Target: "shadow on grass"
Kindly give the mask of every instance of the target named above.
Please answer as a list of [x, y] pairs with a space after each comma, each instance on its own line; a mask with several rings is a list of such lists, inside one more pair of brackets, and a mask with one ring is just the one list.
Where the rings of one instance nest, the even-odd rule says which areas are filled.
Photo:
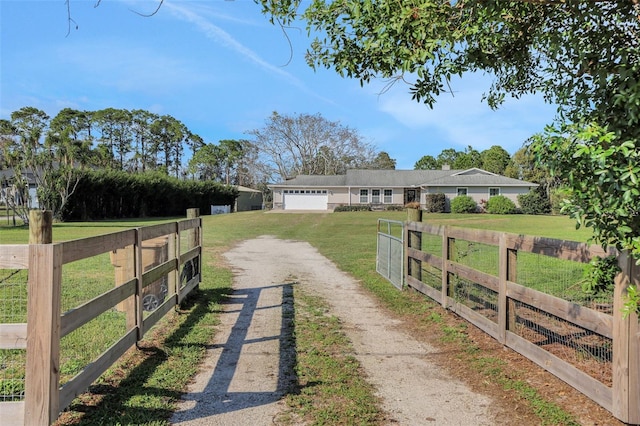
[[[226, 286], [225, 288], [199, 290], [194, 296], [187, 298], [181, 306], [180, 311], [187, 316], [177, 329], [162, 340], [154, 342], [147, 339], [142, 341], [141, 345], [132, 355], [128, 354], [114, 366], [102, 384], [91, 385], [87, 392], [74, 401], [56, 424], [63, 425], [81, 425], [166, 424], [173, 412], [171, 404], [180, 399], [182, 392], [174, 389], [147, 385], [157, 371], [169, 359], [170, 353], [179, 354], [180, 348], [186, 345], [191, 331], [200, 324], [204, 316], [213, 312], [210, 306], [222, 302], [232, 290]], [[189, 343], [190, 346], [198, 345], [204, 348], [206, 343]], [[128, 364], [136, 366], [129, 369]], [[119, 380], [121, 374], [126, 376]], [[150, 403], [154, 398], [157, 402]]]

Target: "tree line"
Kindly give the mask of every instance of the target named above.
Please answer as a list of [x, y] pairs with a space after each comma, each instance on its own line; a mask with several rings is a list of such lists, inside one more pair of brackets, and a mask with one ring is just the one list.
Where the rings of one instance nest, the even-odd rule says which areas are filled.
[[136, 174], [157, 173], [183, 180], [211, 181], [229, 185], [240, 185], [261, 189], [268, 196], [267, 183], [294, 177], [298, 174], [340, 174], [351, 168], [395, 168], [395, 161], [385, 152], [378, 152], [355, 130], [317, 114], [282, 115], [276, 112], [266, 119], [264, 128], [247, 131], [254, 139], [223, 139], [216, 143], [206, 142], [179, 120], [169, 115], [158, 115], [148, 111], [110, 108], [97, 111], [83, 111], [65, 108], [52, 118], [45, 112], [34, 107], [24, 107], [11, 113], [10, 119], [0, 119], [0, 170], [9, 169], [13, 172], [11, 181], [0, 182], [3, 202], [26, 222], [31, 204], [29, 198], [29, 180], [36, 184], [39, 207], [53, 210], [58, 220], [76, 190], [85, 170], [117, 171]]
[[440, 169], [446, 165], [453, 169], [462, 170], [473, 168], [479, 168], [496, 174], [539, 184], [527, 200], [527, 204], [536, 207], [527, 209], [528, 212], [537, 214], [550, 213], [561, 213], [562, 208], [561, 204], [562, 200], [568, 197], [570, 190], [568, 181], [552, 174], [551, 169], [537, 161], [535, 154], [531, 146], [533, 139], [524, 142], [522, 147], [512, 155], [499, 145], [495, 145], [483, 151], [478, 151], [470, 145], [461, 151], [450, 148], [444, 149], [436, 156], [426, 155], [420, 158], [414, 165], [415, 170], [427, 170]]

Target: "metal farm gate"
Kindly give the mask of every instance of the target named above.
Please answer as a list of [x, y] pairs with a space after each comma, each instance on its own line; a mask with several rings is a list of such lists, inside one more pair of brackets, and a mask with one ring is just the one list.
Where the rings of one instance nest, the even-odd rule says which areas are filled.
[[378, 219], [377, 230], [377, 246], [376, 271], [390, 281], [393, 285], [399, 289], [403, 289], [404, 279], [404, 222], [382, 219]]

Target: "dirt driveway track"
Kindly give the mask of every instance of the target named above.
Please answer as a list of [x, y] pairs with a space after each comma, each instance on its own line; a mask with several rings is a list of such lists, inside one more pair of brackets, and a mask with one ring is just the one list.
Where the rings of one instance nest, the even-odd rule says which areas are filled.
[[278, 416], [288, 408], [280, 401], [291, 381], [295, 380], [293, 365], [295, 347], [290, 347], [291, 328], [289, 323], [293, 307], [293, 286], [299, 286], [305, 292], [324, 297], [333, 314], [341, 319], [344, 331], [353, 343], [356, 357], [365, 369], [369, 380], [376, 388], [391, 425], [493, 425], [497, 423], [491, 412], [491, 401], [487, 396], [473, 392], [461, 382], [450, 377], [428, 360], [435, 350], [399, 330], [396, 323], [383, 313], [374, 300], [362, 291], [354, 279], [343, 272], [306, 242], [287, 241], [265, 236], [243, 242], [224, 255], [234, 271], [234, 292], [224, 307], [214, 343], [208, 350], [208, 356], [197, 377], [171, 420], [175, 425], [278, 425]]

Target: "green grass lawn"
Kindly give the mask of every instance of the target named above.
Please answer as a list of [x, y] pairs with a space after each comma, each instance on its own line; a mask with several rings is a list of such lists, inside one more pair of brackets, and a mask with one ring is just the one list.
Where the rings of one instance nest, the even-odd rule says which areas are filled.
[[[203, 281], [197, 298], [167, 325], [160, 327], [167, 334], [154, 344], [157, 348], [149, 351], [139, 367], [135, 367], [122, 379], [124, 366], [116, 366], [99, 382], [127, 388], [103, 397], [91, 415], [81, 415], [82, 404], [72, 407], [62, 424], [111, 424], [105, 420], [118, 413], [123, 424], [164, 424], [172, 409], [173, 403], [192, 375], [213, 333], [210, 325], [215, 323], [221, 298], [230, 291], [233, 275], [222, 265], [221, 255], [228, 247], [240, 241], [262, 235], [273, 235], [280, 238], [307, 241], [344, 270], [358, 279], [388, 307], [397, 314], [412, 313], [426, 309], [424, 303], [417, 304], [404, 293], [398, 291], [375, 272], [377, 218], [405, 221], [405, 212], [356, 212], [313, 214], [287, 214], [255, 212], [203, 217]], [[562, 216], [424, 214], [423, 221], [431, 223], [493, 230], [586, 242], [591, 235], [588, 229], [576, 230], [572, 219]], [[102, 288], [110, 288], [113, 284], [110, 266], [106, 256], [65, 265], [65, 307], [70, 307]], [[55, 242], [76, 239], [159, 223], [169, 219], [54, 223], [53, 238]], [[100, 352], [105, 342], [97, 342], [90, 352], [77, 344], [93, 344], [91, 339], [69, 336], [61, 352], [66, 355], [61, 366], [63, 374], [72, 375], [82, 367], [83, 361], [74, 358], [73, 354]], [[0, 244], [22, 244], [28, 242], [28, 228], [12, 227], [0, 222]], [[110, 341], [114, 336], [107, 324], [113, 322], [114, 330], [122, 328], [122, 320], [106, 318], [91, 325]], [[0, 300], [0, 311], [7, 309], [6, 302]], [[117, 317], [117, 313], [105, 313]]]

